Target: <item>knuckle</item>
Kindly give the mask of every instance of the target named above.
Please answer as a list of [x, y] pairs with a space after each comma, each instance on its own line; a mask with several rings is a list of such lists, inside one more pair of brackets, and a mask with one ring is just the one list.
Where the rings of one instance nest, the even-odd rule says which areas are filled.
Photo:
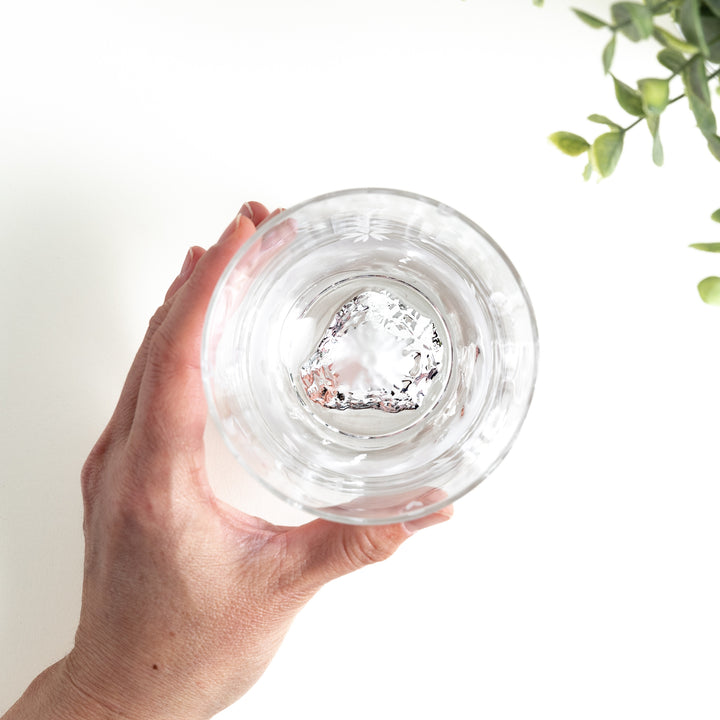
[[91, 451], [82, 468], [80, 476], [81, 480], [81, 490], [83, 501], [85, 506], [89, 505], [93, 498], [97, 487], [98, 467], [97, 459]]
[[146, 342], [149, 349], [150, 358], [155, 357], [162, 356], [171, 350], [173, 345], [173, 337], [168, 333], [166, 320], [171, 306], [171, 299], [157, 309], [150, 319], [146, 335]]
[[108, 429], [106, 430], [92, 449], [82, 467], [80, 474], [81, 488], [82, 497], [86, 508], [90, 506], [97, 494], [101, 478], [105, 470], [107, 463], [107, 456], [111, 442]]
[[148, 325], [148, 335], [151, 336], [155, 333], [162, 324], [166, 316], [167, 316], [169, 303], [167, 302], [158, 307], [150, 319]]
[[163, 318], [158, 321], [157, 326], [154, 330], [149, 344], [148, 361], [148, 369], [152, 372], [170, 373], [175, 366], [182, 366], [184, 362], [184, 348]]

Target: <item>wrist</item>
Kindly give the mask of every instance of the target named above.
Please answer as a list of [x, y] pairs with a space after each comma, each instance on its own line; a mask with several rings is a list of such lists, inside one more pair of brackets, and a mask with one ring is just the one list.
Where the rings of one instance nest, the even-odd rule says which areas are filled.
[[31, 684], [15, 704], [2, 716], [0, 720], [118, 720], [122, 715], [84, 693], [74, 684], [67, 670], [67, 658], [64, 658], [41, 673]]
[[168, 685], [160, 692], [152, 692], [140, 682], [124, 681], [108, 682], [109, 675], [105, 672], [104, 681], [97, 682], [97, 678], [87, 679], [102, 663], [78, 661], [74, 650], [69, 655], [45, 670], [35, 678], [17, 702], [1, 716], [1, 720], [208, 720], [225, 706], [210, 708], [206, 699], [193, 703], [179, 691], [172, 691]]

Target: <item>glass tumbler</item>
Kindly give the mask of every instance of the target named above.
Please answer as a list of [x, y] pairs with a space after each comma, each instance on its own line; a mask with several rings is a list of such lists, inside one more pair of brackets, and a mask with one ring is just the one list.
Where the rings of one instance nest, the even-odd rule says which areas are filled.
[[369, 188], [334, 192], [300, 203], [261, 225], [232, 260], [217, 285], [207, 313], [202, 344], [202, 374], [210, 412], [233, 455], [265, 487], [294, 506], [331, 520], [359, 525], [406, 521], [427, 515], [452, 502], [482, 481], [508, 453], [528, 411], [536, 379], [538, 342], [534, 313], [523, 283], [503, 251], [477, 224], [440, 202], [404, 191]]

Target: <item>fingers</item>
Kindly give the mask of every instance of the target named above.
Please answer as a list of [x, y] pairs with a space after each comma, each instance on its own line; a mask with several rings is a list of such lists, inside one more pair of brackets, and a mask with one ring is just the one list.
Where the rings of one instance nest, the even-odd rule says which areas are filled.
[[449, 505], [434, 513], [404, 523], [406, 529], [412, 534], [428, 527], [448, 520], [452, 517], [454, 510], [452, 505]]
[[148, 343], [147, 358], [138, 395], [131, 433], [140, 442], [148, 442], [169, 452], [201, 448], [206, 414], [200, 371], [200, 345], [205, 314], [213, 291], [222, 273], [238, 249], [256, 231], [253, 222], [241, 211], [225, 232], [219, 241], [199, 258], [190, 276], [170, 299], [165, 315], [158, 324]]
[[144, 338], [130, 368], [117, 405], [111, 421], [110, 426], [116, 436], [126, 437], [132, 424], [138, 391], [147, 362], [148, 349], [153, 335], [166, 316], [175, 294], [191, 275], [199, 260], [206, 251], [202, 248], [195, 246], [188, 251], [181, 270], [167, 291], [164, 304], [160, 306], [151, 319]]
[[[167, 291], [165, 302], [156, 312], [150, 322], [144, 339], [132, 365], [109, 427], [115, 437], [126, 438], [133, 423], [140, 385], [147, 365], [148, 351], [154, 334], [165, 320], [177, 293], [192, 275], [205, 250], [199, 247], [192, 247], [187, 255], [182, 269]], [[257, 225], [263, 222], [271, 215], [266, 206], [258, 202], [252, 201], [244, 204], [239, 212], [220, 237], [219, 244], [236, 237], [241, 224], [245, 228], [240, 231], [243, 238], [247, 236], [246, 219]]]
[[241, 218], [244, 217], [250, 220], [256, 227], [268, 217], [269, 213], [268, 209], [263, 204], [254, 201], [250, 201], [243, 204], [236, 216], [221, 235], [217, 243], [221, 243], [231, 235], [236, 232]]
[[248, 215], [249, 219], [253, 222], [256, 227], [266, 220], [270, 213], [267, 207], [258, 202], [252, 201], [243, 206], [244, 209], [246, 206], [250, 214]]
[[419, 530], [448, 520], [453, 514], [452, 506], [447, 506], [433, 514], [404, 523], [368, 526], [355, 526], [331, 522], [326, 520], [317, 520], [290, 530], [284, 535], [288, 557], [287, 567], [292, 569], [292, 576], [284, 579], [285, 583], [294, 589], [312, 593], [327, 582], [363, 567], [389, 558], [407, 538]]
[[166, 303], [190, 277], [198, 261], [205, 251], [203, 248], [194, 246], [190, 248], [187, 254], [181, 270], [166, 293], [165, 299]]

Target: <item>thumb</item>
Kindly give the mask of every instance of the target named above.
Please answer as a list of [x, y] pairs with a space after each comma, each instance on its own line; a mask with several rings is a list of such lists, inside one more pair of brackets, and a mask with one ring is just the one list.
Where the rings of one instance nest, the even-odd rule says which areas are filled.
[[327, 582], [371, 564], [388, 559], [406, 539], [420, 529], [448, 520], [452, 515], [452, 506], [448, 506], [432, 514], [409, 522], [385, 525], [357, 526], [342, 524], [322, 519], [288, 530], [286, 537], [286, 550], [290, 557], [290, 566], [294, 568], [295, 582], [308, 592], [314, 592]]

